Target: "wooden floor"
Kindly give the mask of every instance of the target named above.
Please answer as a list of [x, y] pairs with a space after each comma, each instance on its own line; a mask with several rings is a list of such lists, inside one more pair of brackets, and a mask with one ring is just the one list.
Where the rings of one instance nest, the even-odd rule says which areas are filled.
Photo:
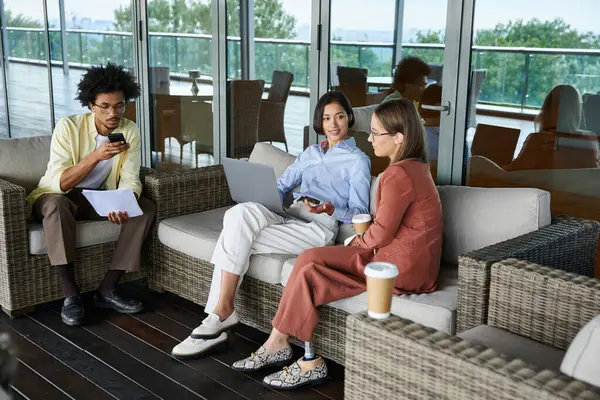
[[[247, 356], [264, 342], [266, 334], [243, 325], [235, 328], [235, 333], [229, 337], [228, 348], [196, 360], [178, 361], [169, 356], [172, 347], [189, 335], [191, 329], [200, 324], [205, 315], [202, 307], [171, 294], [160, 294], [148, 291], [140, 283], [121, 285], [124, 292], [143, 300], [146, 307], [144, 312], [133, 316], [87, 308], [89, 320], [83, 327], [68, 327], [61, 322], [60, 315], [61, 302], [53, 302], [36, 308], [35, 312], [13, 320], [0, 311], [0, 331], [9, 333], [18, 350], [18, 371], [13, 387], [15, 399], [235, 399], [343, 399], [343, 367], [328, 361], [331, 380], [325, 385], [293, 391], [274, 391], [262, 385], [262, 377], [276, 370], [246, 374], [239, 373], [229, 368], [232, 363]], [[303, 354], [299, 348], [295, 348], [297, 358]]]

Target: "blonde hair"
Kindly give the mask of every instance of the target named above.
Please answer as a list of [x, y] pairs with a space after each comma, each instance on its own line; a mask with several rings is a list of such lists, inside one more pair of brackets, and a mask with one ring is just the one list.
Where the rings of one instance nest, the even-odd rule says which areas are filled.
[[422, 120], [411, 100], [403, 99], [397, 99], [385, 102], [379, 105], [373, 112], [387, 132], [394, 133], [402, 133], [404, 137], [400, 151], [396, 157], [391, 160], [391, 164], [410, 158], [414, 158], [426, 163], [427, 161], [427, 148], [425, 135], [425, 131]]

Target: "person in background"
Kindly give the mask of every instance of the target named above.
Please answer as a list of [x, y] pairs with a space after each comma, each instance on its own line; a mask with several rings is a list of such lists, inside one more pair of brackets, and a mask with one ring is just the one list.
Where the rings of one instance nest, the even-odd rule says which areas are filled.
[[[45, 243], [51, 265], [56, 267], [65, 297], [61, 314], [62, 321], [70, 326], [80, 325], [84, 320], [85, 314], [75, 276], [76, 240], [76, 220], [102, 219], [83, 195], [82, 189], [130, 189], [138, 199], [143, 215], [130, 219], [125, 211], [116, 211], [109, 214], [108, 221], [122, 227], [110, 268], [94, 294], [94, 305], [103, 308], [111, 308], [122, 313], [137, 313], [144, 308], [139, 301], [126, 298], [116, 293], [116, 285], [126, 271], [136, 271], [140, 269], [140, 253], [143, 242], [151, 227], [156, 207], [150, 200], [140, 197], [142, 190], [139, 174], [141, 157], [139, 130], [135, 123], [123, 118], [128, 102], [140, 95], [140, 89], [133, 75], [122, 66], [109, 63], [105, 66], [93, 66], [86, 71], [78, 85], [77, 100], [92, 112], [60, 118], [56, 125], [51, 141], [50, 158], [47, 168], [37, 187], [27, 198], [28, 212], [43, 224]], [[113, 132], [122, 133], [125, 141], [110, 143], [108, 136]]]
[[431, 71], [428, 65], [423, 61], [416, 57], [405, 57], [397, 65], [394, 72], [392, 87], [394, 91], [384, 99], [384, 102], [395, 99], [408, 99], [418, 104], [427, 85], [427, 77]]
[[[292, 335], [309, 343], [319, 320], [318, 307], [340, 299], [352, 297], [366, 291], [365, 266], [372, 261], [381, 261], [395, 264], [399, 271], [395, 284], [394, 294], [425, 293], [436, 290], [441, 257], [443, 222], [440, 198], [427, 163], [423, 123], [411, 100], [403, 99], [380, 104], [373, 113], [369, 139], [377, 156], [390, 158], [390, 166], [380, 175], [376, 198], [376, 214], [372, 224], [363, 235], [354, 237], [347, 246], [323, 247], [304, 251], [298, 258], [286, 286], [273, 322], [273, 330], [265, 343], [247, 358], [233, 364], [233, 369], [248, 372], [279, 365], [290, 358], [291, 349], [288, 339]], [[326, 362], [311, 351], [282, 371], [266, 376], [262, 383], [274, 388], [291, 389], [327, 382]]]
[[510, 165], [506, 166], [506, 170], [545, 169], [561, 169], [594, 168], [600, 167], [600, 149], [597, 135], [593, 132], [580, 129], [582, 114], [581, 98], [577, 89], [570, 85], [558, 85], [552, 89], [546, 97], [540, 111], [535, 120], [535, 128], [536, 132], [529, 134], [519, 154]]
[[428, 148], [428, 161], [437, 160], [438, 156], [438, 152], [440, 129], [440, 121], [441, 111], [423, 109], [423, 105], [440, 106], [442, 101], [442, 86], [434, 83], [426, 88], [423, 93], [419, 104], [418, 111], [424, 122], [426, 136]]
[[[308, 147], [298, 156], [293, 164], [286, 169], [277, 182], [282, 202], [286, 194], [301, 184], [301, 191], [293, 194], [296, 201], [286, 211], [296, 218], [285, 218], [256, 203], [240, 203], [226, 211], [223, 220], [223, 227], [211, 260], [214, 268], [211, 286], [205, 310], [208, 316], [186, 339], [172, 349], [172, 356], [176, 358], [195, 358], [227, 341], [227, 330], [240, 322], [234, 306], [234, 299], [237, 289], [249, 267], [249, 262], [251, 254], [299, 254], [305, 250], [333, 243], [338, 231], [338, 221], [350, 222], [353, 215], [368, 212], [371, 180], [370, 171], [370, 159], [356, 145], [354, 138], [348, 137], [348, 128], [354, 124], [354, 114], [346, 97], [340, 92], [329, 92], [322, 96], [316, 106], [313, 123], [314, 128], [317, 133], [326, 135], [326, 140]], [[291, 348], [279, 354], [287, 361], [292, 357]], [[316, 199], [322, 202], [316, 206], [308, 199]]]

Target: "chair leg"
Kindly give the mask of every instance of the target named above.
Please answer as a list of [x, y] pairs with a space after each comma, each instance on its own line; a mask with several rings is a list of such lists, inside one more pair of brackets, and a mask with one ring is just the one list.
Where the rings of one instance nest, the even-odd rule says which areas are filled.
[[288, 152], [289, 154], [288, 146], [287, 142], [284, 142], [285, 148], [286, 148], [286, 152]]
[[16, 318], [21, 316], [25, 314], [33, 312], [35, 310], [35, 306], [29, 306], [22, 308], [18, 309], [10, 310], [4, 307], [2, 307], [2, 311], [3, 311], [9, 316], [12, 318]]

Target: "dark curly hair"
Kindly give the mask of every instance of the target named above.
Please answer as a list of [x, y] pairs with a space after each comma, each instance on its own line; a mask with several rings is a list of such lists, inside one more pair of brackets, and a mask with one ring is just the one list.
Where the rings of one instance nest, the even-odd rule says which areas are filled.
[[89, 107], [90, 102], [95, 102], [97, 95], [107, 93], [122, 91], [127, 102], [140, 96], [140, 87], [136, 82], [135, 76], [122, 66], [108, 62], [105, 67], [101, 65], [90, 67], [82, 78], [78, 85], [77, 95], [75, 99], [79, 101], [83, 107]]
[[430, 67], [422, 60], [416, 57], [404, 57], [397, 65], [394, 72], [393, 82], [396, 85], [400, 83], [407, 83], [412, 84], [416, 82], [416, 80], [422, 76], [428, 76], [431, 72]]

